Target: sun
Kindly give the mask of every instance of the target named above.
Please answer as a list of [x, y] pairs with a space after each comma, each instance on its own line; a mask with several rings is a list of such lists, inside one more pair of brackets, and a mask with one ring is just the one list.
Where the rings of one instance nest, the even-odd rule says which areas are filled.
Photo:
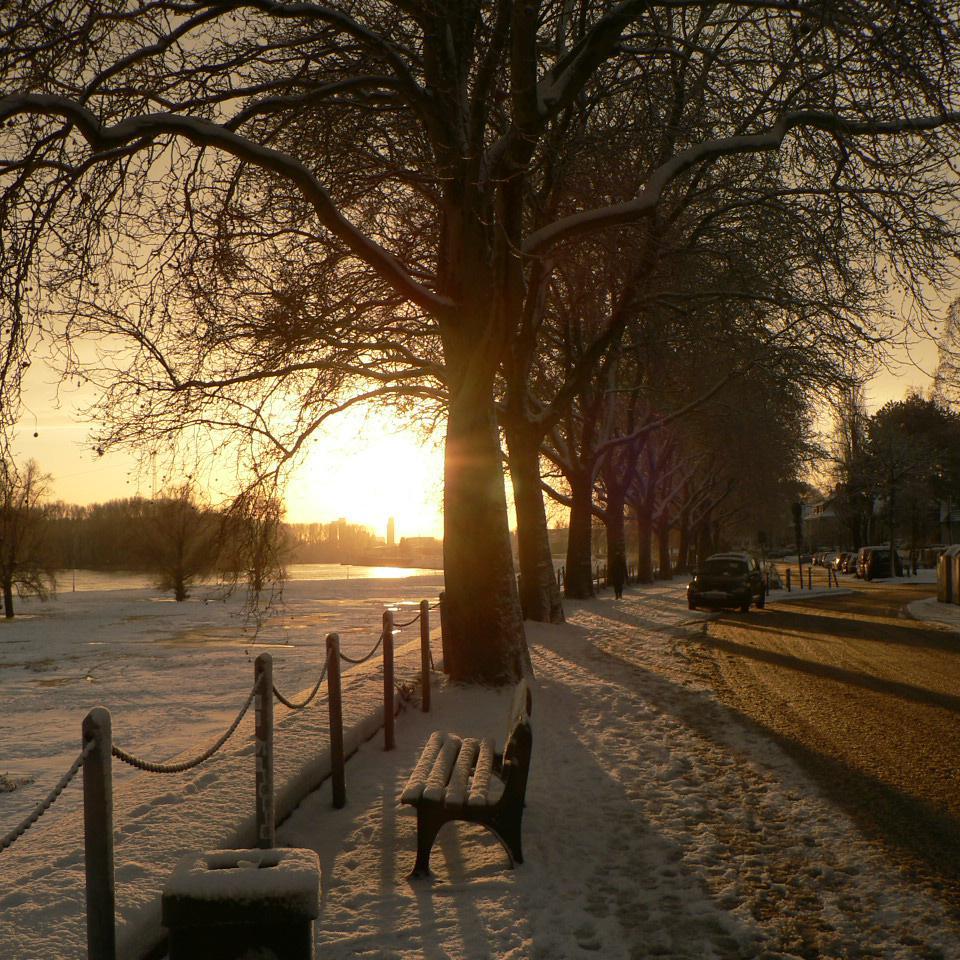
[[286, 498], [289, 522], [330, 522], [342, 517], [349, 522], [370, 527], [380, 535], [385, 535], [388, 518], [395, 517], [397, 537], [424, 536], [442, 537], [443, 458], [441, 445], [433, 439], [424, 439], [395, 418], [379, 411], [357, 412], [351, 411], [337, 417], [328, 430], [318, 434], [307, 456], [290, 477]]

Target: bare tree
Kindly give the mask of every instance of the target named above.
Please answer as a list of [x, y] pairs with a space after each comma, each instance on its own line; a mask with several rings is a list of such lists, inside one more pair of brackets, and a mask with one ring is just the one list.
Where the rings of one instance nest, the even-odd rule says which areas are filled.
[[263, 591], [269, 591], [271, 601], [279, 593], [286, 575], [285, 567], [292, 553], [292, 539], [283, 523], [284, 507], [280, 498], [264, 495], [257, 489], [237, 499], [223, 515], [219, 537], [219, 569], [231, 588], [239, 584], [247, 585], [251, 605], [258, 602]]
[[157, 585], [161, 590], [172, 591], [177, 602], [188, 600], [191, 585], [214, 571], [218, 550], [218, 522], [210, 513], [201, 507], [194, 484], [188, 481], [167, 489], [147, 505], [148, 528], [146, 545], [151, 569], [157, 574]]
[[0, 462], [0, 587], [3, 593], [4, 617], [14, 618], [14, 593], [22, 597], [33, 595], [45, 601], [56, 586], [56, 581], [46, 548], [44, 503], [51, 477], [41, 473], [36, 462], [30, 459], [22, 468], [5, 459]]
[[[496, 407], [497, 379], [513, 336], [520, 334], [532, 275], [556, 252], [601, 230], [654, 222], [673, 192], [697, 188], [699, 172], [749, 154], [779, 154], [780, 190], [822, 191], [834, 215], [822, 221], [825, 233], [842, 220], [848, 191], [876, 200], [875, 233], [905, 284], [932, 264], [956, 185], [947, 172], [955, 150], [957, 39], [954, 5], [913, 0], [876, 11], [852, 0], [826, 6], [762, 0], [736, 4], [568, 0], [433, 3], [150, 0], [114, 11], [93, 0], [69, 6], [27, 0], [4, 25], [2, 57], [2, 280], [7, 305], [4, 414], [11, 417], [22, 352], [42, 318], [58, 317], [65, 345], [92, 328], [127, 338], [104, 363], [119, 376], [103, 412], [116, 425], [107, 438], [138, 443], [145, 429], [237, 428], [253, 464], [294, 459], [328, 412], [361, 396], [439, 396], [446, 402], [445, 563], [453, 677], [493, 682], [516, 678], [526, 659], [508, 536]], [[583, 190], [567, 190], [534, 221], [527, 214], [528, 189], [551, 164], [558, 131], [589, 106], [601, 111], [635, 89], [669, 90], [663, 77], [700, 67], [697, 113], [678, 116], [661, 97], [633, 127], [637, 144], [651, 123], [673, 130], [625, 190], [578, 205]], [[185, 312], [166, 296], [182, 279], [205, 274], [218, 281]], [[262, 301], [231, 312], [217, 301], [235, 283]], [[312, 263], [327, 264], [336, 284], [325, 284]]]

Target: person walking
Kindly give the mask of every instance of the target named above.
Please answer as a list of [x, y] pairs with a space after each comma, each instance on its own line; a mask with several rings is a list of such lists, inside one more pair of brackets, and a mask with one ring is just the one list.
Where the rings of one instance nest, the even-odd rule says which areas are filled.
[[622, 599], [623, 591], [624, 586], [627, 580], [627, 567], [625, 558], [622, 553], [617, 553], [612, 559], [610, 571], [610, 579], [614, 589], [616, 599]]

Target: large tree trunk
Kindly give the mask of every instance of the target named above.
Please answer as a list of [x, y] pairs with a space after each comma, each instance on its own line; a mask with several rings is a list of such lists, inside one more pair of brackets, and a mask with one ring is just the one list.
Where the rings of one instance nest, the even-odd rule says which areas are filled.
[[594, 597], [592, 551], [592, 496], [593, 490], [592, 477], [572, 475], [568, 478], [571, 489], [571, 504], [566, 562], [566, 575], [565, 596], [577, 599], [586, 599]]
[[508, 526], [500, 446], [491, 397], [467, 383], [450, 399], [445, 454], [444, 525], [445, 622], [450, 634], [445, 647], [449, 660], [447, 665], [452, 681], [499, 684], [517, 681], [529, 663], [517, 593]]
[[690, 525], [689, 508], [685, 505], [680, 514], [679, 521], [679, 543], [678, 560], [676, 568], [676, 572], [688, 572], [690, 568]]
[[514, 494], [517, 524], [518, 557], [520, 577], [520, 603], [524, 619], [540, 622], [561, 623], [564, 619], [560, 593], [554, 570], [548, 534], [539, 467], [539, 438], [515, 426], [509, 426], [506, 430], [509, 464]]
[[608, 579], [619, 597], [627, 578], [626, 545], [624, 509], [624, 499], [620, 496], [608, 497], [607, 507], [604, 522], [608, 563]]
[[4, 617], [9, 619], [14, 617], [13, 594], [13, 585], [12, 578], [8, 577], [3, 577], [3, 587]]
[[650, 583], [653, 579], [652, 546], [652, 512], [649, 503], [638, 503], [636, 507], [636, 515], [638, 539], [637, 566], [637, 583]]
[[657, 580], [668, 580], [672, 578], [672, 563], [670, 553], [670, 535], [671, 525], [668, 517], [665, 515], [657, 521], [658, 557], [658, 567]]

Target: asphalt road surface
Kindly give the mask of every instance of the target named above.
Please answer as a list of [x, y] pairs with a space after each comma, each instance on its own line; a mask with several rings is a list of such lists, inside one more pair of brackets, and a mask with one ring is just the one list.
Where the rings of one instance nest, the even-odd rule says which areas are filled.
[[885, 845], [904, 872], [934, 887], [960, 914], [960, 634], [907, 619], [902, 610], [908, 602], [931, 594], [932, 586], [840, 581], [855, 593], [792, 603], [779, 603], [745, 614], [723, 612], [705, 626], [703, 642], [720, 698], [773, 736], [859, 824], [865, 835]]

